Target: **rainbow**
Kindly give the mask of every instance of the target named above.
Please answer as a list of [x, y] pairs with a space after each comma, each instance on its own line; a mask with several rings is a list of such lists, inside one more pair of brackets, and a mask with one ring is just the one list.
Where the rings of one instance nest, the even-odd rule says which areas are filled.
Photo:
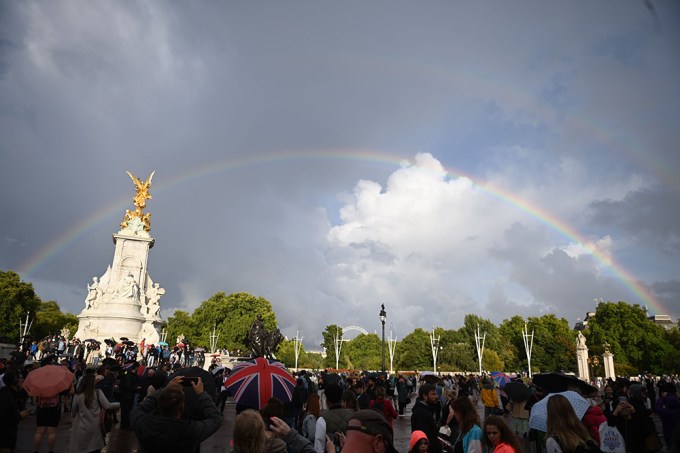
[[[468, 178], [481, 191], [517, 209], [544, 224], [571, 242], [575, 243], [590, 253], [634, 294], [645, 305], [651, 307], [656, 314], [670, 312], [632, 273], [600, 250], [574, 228], [544, 209], [508, 191], [473, 177], [451, 167], [444, 167], [449, 175]], [[356, 162], [381, 163], [393, 166], [401, 166], [403, 162], [411, 159], [390, 153], [373, 150], [337, 150], [328, 150], [274, 152], [238, 158], [231, 158], [215, 163], [199, 166], [166, 180], [154, 181], [153, 193], [157, 194], [184, 184], [228, 171], [234, 171], [242, 168], [287, 162], [317, 160], [343, 160]], [[26, 261], [20, 265], [18, 272], [23, 275], [29, 275], [64, 250], [87, 230], [118, 214], [122, 215], [131, 202], [130, 196], [127, 195], [100, 209], [70, 229], [64, 232]]]
[[[595, 115], [567, 114], [537, 100], [533, 92], [516, 88], [501, 80], [492, 78], [486, 73], [473, 70], [467, 67], [463, 70], [456, 70], [424, 61], [412, 62], [382, 54], [348, 54], [344, 58], [330, 57], [325, 61], [326, 65], [340, 66], [339, 70], [344, 70], [349, 67], [360, 73], [374, 72], [387, 72], [391, 74], [407, 74], [448, 85], [451, 89], [461, 93], [473, 93], [466, 96], [472, 98], [478, 93], [483, 93], [484, 100], [493, 100], [504, 106], [512, 106], [512, 111], [529, 112], [535, 117], [550, 122], [559, 122], [569, 130], [573, 130], [572, 135], [588, 137], [605, 146], [612, 154], [623, 155], [624, 160], [633, 163], [639, 168], [645, 169], [671, 190], [680, 193], [680, 173], [649, 152], [648, 146], [625, 130], [613, 131], [611, 126], [606, 124], [606, 119]], [[437, 122], [437, 118], [424, 118], [428, 122]]]

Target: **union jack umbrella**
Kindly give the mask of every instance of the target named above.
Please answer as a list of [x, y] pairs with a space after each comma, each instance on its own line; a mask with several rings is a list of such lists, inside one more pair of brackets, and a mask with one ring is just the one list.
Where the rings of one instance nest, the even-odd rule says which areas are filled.
[[276, 397], [284, 403], [292, 402], [292, 396], [296, 381], [280, 362], [259, 357], [254, 359], [235, 364], [229, 377], [225, 382], [225, 386], [238, 404], [249, 408], [262, 409], [271, 397]]
[[505, 373], [497, 371], [492, 371], [490, 374], [491, 378], [497, 383], [500, 388], [502, 388], [511, 381], [510, 377], [505, 374]]

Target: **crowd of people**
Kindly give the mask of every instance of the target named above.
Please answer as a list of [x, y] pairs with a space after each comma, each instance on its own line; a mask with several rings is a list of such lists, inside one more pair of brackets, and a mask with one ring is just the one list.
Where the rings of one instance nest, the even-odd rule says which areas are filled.
[[[609, 380], [600, 388], [584, 383], [564, 386], [565, 394], [576, 393], [589, 405], [581, 414], [564, 394], [549, 394], [526, 378], [521, 381], [528, 391], [520, 397], [486, 375], [421, 375], [411, 374], [309, 372], [302, 370], [292, 375], [296, 383], [288, 400], [270, 398], [261, 409], [236, 403], [232, 451], [238, 453], [284, 452], [317, 453], [331, 452], [366, 453], [397, 452], [394, 441], [395, 421], [410, 415], [411, 436], [408, 453], [491, 453], [612, 451], [610, 433], [606, 439], [599, 437], [603, 427], [618, 434], [626, 452], [653, 452], [654, 416], [661, 420], [661, 436], [668, 451], [679, 451], [680, 402], [677, 379], [651, 378]], [[37, 453], [46, 442], [47, 451], [53, 452], [62, 415], [69, 414], [72, 420], [68, 452], [98, 452], [106, 446], [107, 434], [114, 424], [136, 435], [140, 452], [198, 452], [201, 444], [223, 425], [225, 404], [231, 396], [225, 384], [230, 372], [214, 357], [208, 369], [210, 378], [189, 378], [181, 376], [181, 370], [192, 365], [202, 367], [199, 355], [186, 341], [173, 347], [139, 344], [123, 339], [107, 342], [102, 356], [92, 353], [97, 346], [93, 341], [66, 340], [58, 335], [36, 342], [24, 343], [8, 360], [0, 363], [0, 453], [11, 452], [16, 448], [18, 424], [25, 418], [35, 414], [36, 428], [32, 447]], [[67, 367], [73, 374], [71, 384], [53, 395], [30, 396], [23, 386], [24, 380], [36, 369], [52, 365]], [[531, 427], [528, 421], [545, 402], [546, 426], [542, 431]]]

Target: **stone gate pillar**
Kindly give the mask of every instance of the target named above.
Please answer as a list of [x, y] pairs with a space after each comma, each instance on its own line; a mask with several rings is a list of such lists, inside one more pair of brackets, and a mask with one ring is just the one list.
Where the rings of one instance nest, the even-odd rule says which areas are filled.
[[605, 351], [603, 355], [604, 368], [605, 372], [605, 379], [616, 379], [615, 368], [614, 370], [613, 354], [609, 351], [608, 347], [605, 343]]
[[586, 345], [586, 339], [579, 330], [576, 345], [577, 360], [578, 370], [578, 375], [580, 379], [590, 383], [589, 369], [588, 366], [588, 349]]

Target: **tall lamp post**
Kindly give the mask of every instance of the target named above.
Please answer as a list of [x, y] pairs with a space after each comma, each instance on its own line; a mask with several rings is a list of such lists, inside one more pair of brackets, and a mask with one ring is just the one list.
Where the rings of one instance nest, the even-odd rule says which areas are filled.
[[385, 324], [387, 317], [384, 304], [381, 304], [381, 310], [379, 314], [379, 318], [381, 322], [382, 326], [382, 372], [384, 373], [386, 369], [385, 364]]
[[433, 325], [433, 330], [430, 336], [432, 354], [433, 358], [433, 368], [435, 375], [437, 372], [437, 358], [439, 350], [441, 337], [438, 335], [435, 336], [435, 329]]

